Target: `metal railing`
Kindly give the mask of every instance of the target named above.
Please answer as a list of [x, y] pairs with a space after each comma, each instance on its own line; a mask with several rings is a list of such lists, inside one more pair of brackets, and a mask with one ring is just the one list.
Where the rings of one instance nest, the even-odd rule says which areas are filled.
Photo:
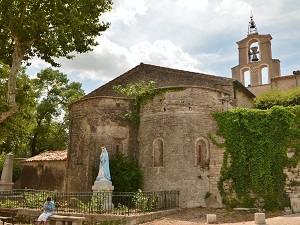
[[41, 210], [47, 197], [51, 197], [55, 204], [57, 213], [69, 213], [92, 214], [110, 214], [127, 215], [139, 213], [177, 208], [179, 207], [179, 191], [167, 191], [145, 192], [140, 191], [136, 192], [118, 192], [100, 191], [95, 193], [89, 192], [59, 192], [27, 189], [15, 190], [11, 192], [0, 192], [0, 207], [5, 208], [20, 208], [37, 210]]

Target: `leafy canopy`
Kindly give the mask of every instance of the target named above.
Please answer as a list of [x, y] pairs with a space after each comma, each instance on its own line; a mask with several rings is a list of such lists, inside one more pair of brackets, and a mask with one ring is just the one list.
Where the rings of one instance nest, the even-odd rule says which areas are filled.
[[75, 53], [84, 53], [92, 50], [92, 47], [98, 44], [95, 40], [99, 35], [109, 27], [109, 23], [100, 21], [100, 16], [105, 12], [111, 10], [112, 0], [17, 0], [2, 0], [0, 6], [0, 60], [11, 67], [8, 83], [7, 98], [7, 103], [8, 109], [0, 112], [0, 123], [18, 111], [18, 106], [16, 102], [17, 89], [16, 84], [18, 72], [22, 64], [35, 56], [38, 57], [54, 66], [60, 66], [54, 61], [60, 57], [73, 58]]
[[[8, 118], [0, 124], [0, 152], [12, 152], [15, 156], [22, 157], [32, 156], [48, 150], [61, 150], [66, 149], [68, 141], [69, 115], [68, 105], [85, 95], [80, 83], [74, 82], [69, 82], [66, 74], [61, 73], [57, 70], [48, 68], [38, 73], [36, 78], [31, 79], [23, 72], [19, 74], [17, 79], [18, 87], [18, 92], [16, 99], [19, 106], [18, 112]], [[7, 90], [7, 85], [9, 73], [7, 65], [3, 65], [0, 69], [0, 106], [5, 107], [5, 94]]]
[[[15, 155], [20, 156], [27, 156], [26, 151], [28, 141], [32, 134], [32, 131], [34, 127], [33, 123], [35, 115], [36, 99], [36, 95], [33, 82], [25, 73], [23, 69], [21, 69], [17, 79], [18, 89], [18, 93], [16, 97], [16, 101], [19, 106], [18, 112], [13, 115], [0, 124], [0, 151], [5, 153], [11, 152]], [[1, 110], [6, 110], [8, 107], [6, 103], [7, 84], [10, 70], [9, 66], [0, 63], [0, 106]]]
[[73, 52], [83, 53], [92, 50], [91, 46], [95, 46], [98, 44], [94, 39], [109, 27], [109, 23], [100, 22], [100, 16], [105, 12], [111, 10], [112, 0], [42, 0], [38, 1], [34, 0], [3, 0], [0, 5], [0, 59], [9, 65], [12, 65], [12, 55], [17, 46], [23, 54], [26, 61], [34, 56], [36, 56], [55, 66], [59, 65], [53, 59], [63, 57], [72, 58]]

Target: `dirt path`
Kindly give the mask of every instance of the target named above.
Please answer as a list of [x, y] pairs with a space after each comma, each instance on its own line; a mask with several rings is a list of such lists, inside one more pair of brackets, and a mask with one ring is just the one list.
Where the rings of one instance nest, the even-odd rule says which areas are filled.
[[[198, 207], [200, 208], [184, 209], [171, 215], [149, 222], [141, 224], [144, 225], [207, 225], [206, 220], [206, 214], [216, 214], [218, 224], [233, 223], [237, 223], [242, 224], [248, 221], [254, 221], [254, 212], [239, 211], [235, 211], [229, 212], [224, 209], [210, 209], [204, 208]], [[282, 212], [276, 212], [272, 213], [266, 213], [266, 218], [277, 217], [283, 215]]]

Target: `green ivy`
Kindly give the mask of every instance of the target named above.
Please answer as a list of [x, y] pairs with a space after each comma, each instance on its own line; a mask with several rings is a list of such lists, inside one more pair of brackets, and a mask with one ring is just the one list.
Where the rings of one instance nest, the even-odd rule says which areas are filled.
[[[286, 176], [283, 171], [285, 167], [297, 165], [299, 161], [300, 139], [300, 106], [289, 107], [275, 106], [268, 110], [238, 108], [228, 111], [216, 113], [214, 116], [218, 124], [218, 128], [217, 135], [222, 136], [224, 140], [225, 151], [221, 171], [221, 175], [218, 186], [223, 202], [228, 208], [237, 207], [261, 207], [260, 203], [267, 210], [271, 210], [282, 209], [286, 201], [285, 184]], [[294, 149], [294, 157], [288, 159], [287, 154], [287, 148]]]
[[140, 122], [140, 118], [139, 115], [141, 106], [145, 104], [149, 101], [152, 101], [156, 95], [161, 95], [167, 92], [181, 91], [186, 89], [184, 87], [180, 87], [160, 88], [155, 88], [156, 83], [153, 80], [148, 83], [144, 81], [139, 82], [141, 83], [130, 83], [123, 87], [120, 85], [114, 86], [113, 89], [116, 92], [126, 96], [127, 97], [132, 99], [134, 103], [134, 105], [133, 110], [129, 110], [125, 113], [119, 116], [118, 119], [121, 121], [131, 123], [138, 127]]
[[281, 91], [278, 89], [274, 89], [270, 91], [266, 92], [257, 96], [254, 100], [255, 107], [261, 109], [268, 109], [276, 105], [287, 106], [291, 106], [300, 105], [300, 88], [294, 88], [287, 91]]

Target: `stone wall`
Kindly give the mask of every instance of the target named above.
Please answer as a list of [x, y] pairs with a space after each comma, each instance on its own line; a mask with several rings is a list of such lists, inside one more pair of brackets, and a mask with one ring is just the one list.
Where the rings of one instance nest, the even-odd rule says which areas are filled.
[[[121, 151], [128, 155], [135, 154], [136, 139], [135, 130], [126, 124], [118, 122], [117, 117], [128, 110], [131, 106], [131, 102], [128, 99], [108, 97], [95, 97], [79, 101], [72, 105], [70, 109], [71, 113], [70, 130], [70, 142], [68, 152], [67, 173], [67, 184], [66, 189], [69, 191], [90, 191], [98, 173], [99, 158], [102, 144], [105, 144], [110, 156], [116, 151]], [[129, 145], [131, 150], [129, 153]]]
[[[287, 194], [291, 195], [292, 194], [299, 194], [300, 192], [300, 165], [299, 163], [296, 167], [286, 168], [284, 170], [285, 174], [287, 175], [286, 180], [286, 190]], [[294, 154], [294, 152], [291, 148], [290, 150], [289, 148], [287, 157], [292, 157]]]
[[[217, 182], [219, 179], [223, 156], [223, 151], [212, 144], [207, 135], [210, 133], [214, 134], [217, 128], [215, 122], [212, 118], [212, 113], [233, 108], [230, 102], [234, 102], [231, 96], [225, 93], [221, 93], [217, 91], [194, 87], [178, 92], [169, 92], [162, 96], [155, 97], [154, 101], [148, 103], [142, 108], [140, 116], [141, 120], [139, 135], [139, 161], [143, 168], [144, 172], [144, 191], [159, 190], [180, 190], [180, 205], [183, 207], [205, 206], [205, 196], [208, 191], [216, 196], [220, 203], [219, 193], [217, 187]], [[209, 165], [206, 167], [197, 164], [197, 141], [204, 140], [208, 147], [209, 155]], [[163, 166], [154, 166], [154, 142], [159, 138], [163, 143]], [[228, 100], [225, 105], [224, 99]]]
[[251, 86], [247, 87], [247, 89], [257, 96], [258, 95], [265, 92], [269, 91], [276, 88], [282, 91], [286, 91], [290, 89], [300, 87], [300, 75], [291, 75], [287, 76], [284, 76], [276, 77], [272, 79], [270, 84], [259, 85], [255, 86]]
[[34, 161], [24, 162], [26, 161], [21, 162], [22, 168], [22, 174], [20, 182], [20, 188], [22, 189], [26, 188], [30, 189], [58, 191], [65, 191], [64, 186], [65, 188], [66, 174], [66, 160], [60, 160], [58, 161]]

